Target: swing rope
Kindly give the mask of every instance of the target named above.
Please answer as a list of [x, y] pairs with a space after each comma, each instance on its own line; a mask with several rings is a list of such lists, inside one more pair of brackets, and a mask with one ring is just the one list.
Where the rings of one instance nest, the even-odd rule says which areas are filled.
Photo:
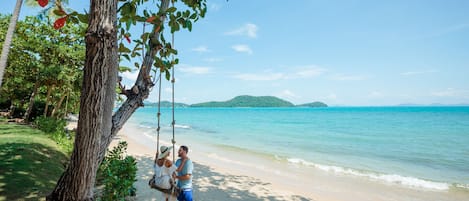
[[[171, 139], [173, 150], [173, 159], [172, 161], [174, 166], [175, 160], [175, 142], [176, 144], [175, 137], [175, 98], [174, 94], [175, 88], [175, 75], [174, 77], [175, 72], [174, 69], [174, 65], [171, 70], [172, 78], [171, 77], [172, 89], [172, 120], [171, 124], [172, 128], [172, 141]], [[159, 149], [160, 147], [159, 143], [161, 126], [160, 128], [161, 114], [161, 102], [162, 80], [162, 72], [160, 68], [160, 70], [159, 77], [157, 81], [159, 81], [158, 97], [158, 101], [157, 124], [157, 150], [158, 154], [161, 154]], [[150, 182], [150, 187], [158, 190], [165, 193], [172, 195], [178, 196], [178, 190], [175, 189], [177, 188], [174, 183], [172, 183], [172, 187], [169, 189], [164, 189], [160, 188], [152, 183], [151, 179]], [[174, 33], [172, 33], [171, 49], [172, 48], [174, 48]], [[174, 55], [172, 55], [172, 60], [174, 60]], [[156, 72], [155, 71], [155, 75], [154, 80], [156, 76]], [[174, 7], [174, 1], [173, 3], [172, 1], [173, 5]]]
[[[173, 66], [172, 69], [172, 74], [171, 72], [172, 77], [171, 81], [172, 85], [172, 137], [173, 155], [173, 164], [175, 161], [175, 142], [176, 144], [175, 137], [175, 123], [176, 125], [175, 118], [175, 72], [174, 70], [175, 66]], [[172, 33], [172, 48], [174, 48], [174, 33]], [[174, 60], [174, 53], [172, 56], [172, 60]], [[174, 7], [174, 3], [173, 1], [173, 5]]]

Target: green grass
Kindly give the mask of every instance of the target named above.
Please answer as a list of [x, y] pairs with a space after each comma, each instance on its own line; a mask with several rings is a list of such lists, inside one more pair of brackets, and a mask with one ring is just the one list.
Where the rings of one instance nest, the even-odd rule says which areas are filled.
[[68, 160], [66, 153], [62, 150], [57, 145], [50, 137], [43, 132], [25, 125], [21, 125], [6, 123], [5, 120], [0, 118], [0, 201], [13, 200], [45, 200], [45, 196], [52, 191], [55, 186], [56, 182], [64, 170], [64, 165]]

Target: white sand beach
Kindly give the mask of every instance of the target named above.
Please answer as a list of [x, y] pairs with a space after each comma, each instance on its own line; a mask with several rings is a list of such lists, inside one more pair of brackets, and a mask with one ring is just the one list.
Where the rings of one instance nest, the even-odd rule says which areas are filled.
[[[420, 201], [436, 200], [447, 201], [468, 200], [467, 192], [432, 191], [415, 188], [404, 187], [399, 185], [369, 180], [349, 175], [340, 175], [330, 171], [325, 171], [314, 168], [306, 168], [291, 164], [276, 163], [261, 157], [252, 156], [226, 151], [221, 152], [214, 148], [209, 148], [180, 139], [175, 146], [182, 144], [189, 146], [189, 156], [194, 162], [194, 173], [193, 177], [194, 189], [194, 200], [218, 200], [307, 200], [330, 201], [346, 200], [357, 201], [377, 201], [406, 200]], [[151, 168], [154, 154], [156, 150], [156, 139], [150, 136], [142, 135], [140, 130], [127, 123], [113, 142], [114, 146], [120, 140], [128, 141], [128, 153], [138, 159], [138, 173], [136, 185], [137, 191], [137, 200], [157, 200], [160, 196], [160, 192], [149, 188], [147, 183], [153, 173]], [[172, 145], [166, 142], [159, 142], [164, 145]]]

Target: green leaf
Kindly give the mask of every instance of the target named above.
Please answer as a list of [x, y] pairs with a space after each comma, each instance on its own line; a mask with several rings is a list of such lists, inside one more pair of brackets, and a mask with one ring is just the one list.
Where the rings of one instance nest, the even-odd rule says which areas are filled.
[[130, 68], [126, 66], [119, 66], [119, 70], [118, 68], [119, 72], [131, 72], [131, 68]]
[[131, 51], [131, 50], [123, 45], [123, 43], [121, 43], [120, 42], [118, 51], [122, 53], [130, 53]]
[[196, 19], [197, 17], [197, 13], [194, 13], [188, 18], [192, 19]]
[[65, 15], [65, 13], [63, 11], [59, 10], [53, 10], [53, 13], [58, 16], [60, 16], [60, 17]]
[[177, 10], [176, 7], [171, 7], [167, 9], [166, 12], [171, 13], [175, 12]]
[[192, 22], [189, 20], [187, 20], [186, 23], [186, 25], [189, 31], [192, 31]]
[[89, 17], [89, 15], [87, 14], [78, 14], [77, 16], [80, 21], [80, 22], [84, 23], [88, 23]]
[[128, 60], [129, 62], [131, 60], [129, 55], [127, 54], [123, 54], [120, 56], [122, 56]]
[[170, 80], [170, 76], [171, 76], [169, 71], [167, 68], [165, 71], [165, 78], [169, 81]]

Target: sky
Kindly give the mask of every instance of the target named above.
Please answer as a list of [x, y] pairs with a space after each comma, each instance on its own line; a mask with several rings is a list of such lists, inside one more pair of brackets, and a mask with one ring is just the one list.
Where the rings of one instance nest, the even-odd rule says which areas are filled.
[[[180, 62], [175, 68], [175, 101], [191, 104], [209, 101], [225, 101], [239, 95], [266, 96], [275, 96], [296, 104], [320, 101], [332, 106], [385, 106], [405, 104], [469, 104], [469, 1], [465, 0], [324, 0], [275, 1], [269, 0], [207, 0], [208, 10], [206, 17], [195, 23], [192, 32], [185, 30], [175, 34], [175, 44]], [[70, 0], [70, 6], [78, 11], [89, 10], [89, 1]], [[2, 0], [1, 14], [12, 13], [16, 0]], [[171, 82], [163, 82], [162, 99], [171, 100]], [[136, 72], [123, 74], [125, 86], [132, 86], [137, 74]], [[21, 16], [37, 14], [38, 10], [23, 6]], [[149, 97], [149, 101], [158, 101], [156, 87]], [[131, 37], [138, 37], [142, 32], [134, 31]], [[152, 9], [155, 5], [148, 5], [147, 9]]]

